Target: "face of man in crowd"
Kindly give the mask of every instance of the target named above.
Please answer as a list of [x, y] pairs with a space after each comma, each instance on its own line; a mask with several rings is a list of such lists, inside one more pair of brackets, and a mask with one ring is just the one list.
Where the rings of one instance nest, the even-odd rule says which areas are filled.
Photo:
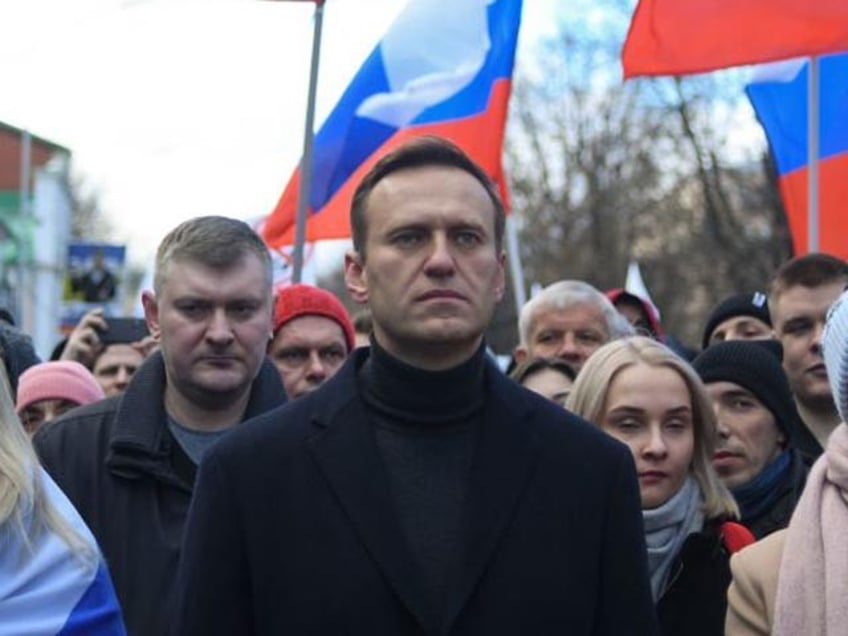
[[71, 400], [63, 399], [49, 399], [38, 401], [25, 407], [19, 414], [23, 427], [31, 438], [43, 424], [52, 420], [62, 415], [66, 412], [78, 406], [78, 403]]
[[817, 409], [832, 409], [832, 395], [822, 355], [821, 338], [827, 311], [832, 303], [837, 299], [844, 286], [842, 282], [834, 282], [811, 288], [799, 285], [786, 289], [773, 300], [770, 306], [776, 334], [783, 346], [783, 364], [793, 392], [800, 404]]
[[538, 371], [528, 376], [523, 380], [522, 385], [528, 389], [562, 406], [564, 406], [573, 384], [571, 379], [556, 369], [550, 368], [546, 368]]
[[712, 399], [718, 423], [719, 442], [713, 458], [713, 465], [723, 482], [730, 488], [735, 488], [750, 482], [773, 460], [781, 453], [786, 441], [772, 413], [749, 391], [734, 383], [722, 381], [707, 384], [707, 389]]
[[400, 170], [385, 177], [371, 192], [366, 209], [367, 235], [365, 241], [365, 256], [353, 253], [346, 256], [346, 277], [348, 288], [356, 302], [368, 302], [372, 313], [375, 338], [386, 350], [403, 360], [424, 368], [448, 368], [468, 359], [481, 343], [482, 335], [503, 292], [504, 280], [504, 258], [495, 245], [495, 210], [486, 190], [472, 175], [453, 167], [426, 166]]
[[638, 334], [653, 337], [656, 335], [643, 307], [637, 301], [626, 298], [621, 298], [615, 305], [616, 310], [627, 319], [627, 320], [634, 328]]
[[158, 337], [165, 362], [169, 386], [189, 402], [206, 407], [227, 403], [247, 392], [263, 361], [272, 330], [272, 293], [263, 265], [258, 256], [248, 252], [233, 266], [223, 269], [211, 268], [197, 262], [182, 260], [172, 263], [158, 297], [146, 293], [143, 297], [145, 312], [151, 334]]
[[122, 393], [128, 385], [130, 380], [137, 369], [143, 363], [143, 357], [141, 353], [128, 344], [114, 344], [106, 347], [95, 361], [92, 371], [107, 398]]
[[278, 370], [287, 394], [291, 398], [296, 398], [316, 389], [339, 370], [348, 355], [345, 337], [341, 326], [332, 319], [317, 315], [305, 315], [294, 318], [282, 325], [275, 335], [268, 349], [268, 355]]
[[694, 450], [694, 427], [690, 393], [684, 380], [675, 370], [665, 367], [653, 367], [640, 363], [623, 369], [616, 374], [609, 385], [600, 425], [604, 431], [628, 445], [633, 453], [638, 475], [642, 509], [652, 509], [662, 505], [679, 491], [690, 471]]
[[528, 342], [518, 347], [515, 353], [516, 360], [520, 363], [525, 360], [539, 357], [560, 358], [569, 363], [576, 371], [580, 370], [590, 355], [609, 340], [602, 309], [591, 303], [581, 302], [564, 308], [550, 307], [542, 307], [536, 312], [531, 324]]
[[716, 326], [708, 339], [711, 345], [720, 342], [734, 340], [759, 340], [770, 339], [774, 337], [772, 329], [768, 324], [752, 316], [735, 316], [723, 321]]

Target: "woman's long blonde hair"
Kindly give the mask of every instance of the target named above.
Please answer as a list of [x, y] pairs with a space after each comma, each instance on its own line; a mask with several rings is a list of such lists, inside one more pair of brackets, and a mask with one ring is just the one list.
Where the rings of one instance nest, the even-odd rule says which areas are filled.
[[32, 539], [45, 531], [53, 531], [63, 540], [88, 568], [96, 564], [96, 554], [90, 545], [59, 513], [47, 498], [40, 475], [39, 463], [34, 450], [14, 408], [8, 375], [4, 364], [0, 362], [0, 526], [12, 532], [19, 532], [25, 545], [32, 546]]
[[667, 347], [653, 339], [641, 336], [634, 336], [609, 342], [591, 355], [580, 371], [567, 401], [566, 408], [599, 426], [603, 418], [608, 390], [613, 380], [621, 370], [639, 364], [644, 364], [650, 367], [663, 367], [673, 369], [684, 381], [691, 397], [693, 415], [694, 447], [691, 470], [700, 488], [704, 501], [704, 512], [707, 518], [722, 517], [739, 518], [738, 507], [729, 491], [722, 483], [713, 469], [711, 462], [717, 440], [717, 424], [710, 399], [700, 379], [690, 365]]

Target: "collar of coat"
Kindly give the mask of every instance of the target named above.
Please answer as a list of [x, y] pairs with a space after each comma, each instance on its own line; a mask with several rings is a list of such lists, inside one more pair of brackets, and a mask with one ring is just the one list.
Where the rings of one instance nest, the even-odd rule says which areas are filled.
[[[106, 461], [107, 466], [113, 471], [130, 478], [150, 474], [162, 480], [190, 490], [192, 485], [175, 474], [172, 457], [175, 443], [168, 429], [164, 400], [166, 377], [164, 362], [161, 352], [157, 351], [150, 355], [137, 370], [124, 393], [118, 398]], [[251, 387], [250, 396], [242, 421], [250, 419], [285, 403], [286, 397], [279, 374], [270, 361], [265, 358]]]

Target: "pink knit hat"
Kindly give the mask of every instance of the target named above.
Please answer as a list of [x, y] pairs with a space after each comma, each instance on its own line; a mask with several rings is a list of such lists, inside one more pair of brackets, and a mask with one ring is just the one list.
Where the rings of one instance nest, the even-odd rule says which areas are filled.
[[39, 401], [51, 399], [65, 399], [81, 405], [92, 403], [105, 397], [103, 390], [92, 373], [83, 365], [74, 361], [50, 361], [31, 366], [19, 376], [16, 410], [19, 412], [28, 406]]
[[339, 299], [330, 292], [314, 286], [303, 284], [294, 284], [277, 289], [278, 296], [275, 307], [274, 324], [274, 335], [286, 323], [298, 317], [306, 315], [319, 315], [334, 320], [342, 329], [349, 351], [353, 350], [355, 341], [355, 333], [353, 325], [346, 309]]

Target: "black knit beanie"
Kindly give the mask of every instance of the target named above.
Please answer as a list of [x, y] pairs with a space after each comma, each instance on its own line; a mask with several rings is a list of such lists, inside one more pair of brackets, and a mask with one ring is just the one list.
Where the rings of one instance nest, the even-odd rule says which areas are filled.
[[782, 346], [778, 340], [733, 340], [713, 344], [693, 360], [693, 367], [705, 383], [724, 381], [735, 383], [749, 391], [773, 414], [777, 424], [786, 436], [789, 446], [798, 447], [804, 432], [805, 427], [797, 411], [787, 378], [781, 364], [782, 356]]
[[730, 318], [741, 316], [750, 316], [760, 320], [770, 326], [772, 325], [766, 294], [762, 292], [757, 291], [749, 293], [737, 294], [725, 299], [715, 307], [708, 318], [703, 332], [702, 349], [707, 349], [710, 344], [709, 340], [715, 328], [722, 322]]

